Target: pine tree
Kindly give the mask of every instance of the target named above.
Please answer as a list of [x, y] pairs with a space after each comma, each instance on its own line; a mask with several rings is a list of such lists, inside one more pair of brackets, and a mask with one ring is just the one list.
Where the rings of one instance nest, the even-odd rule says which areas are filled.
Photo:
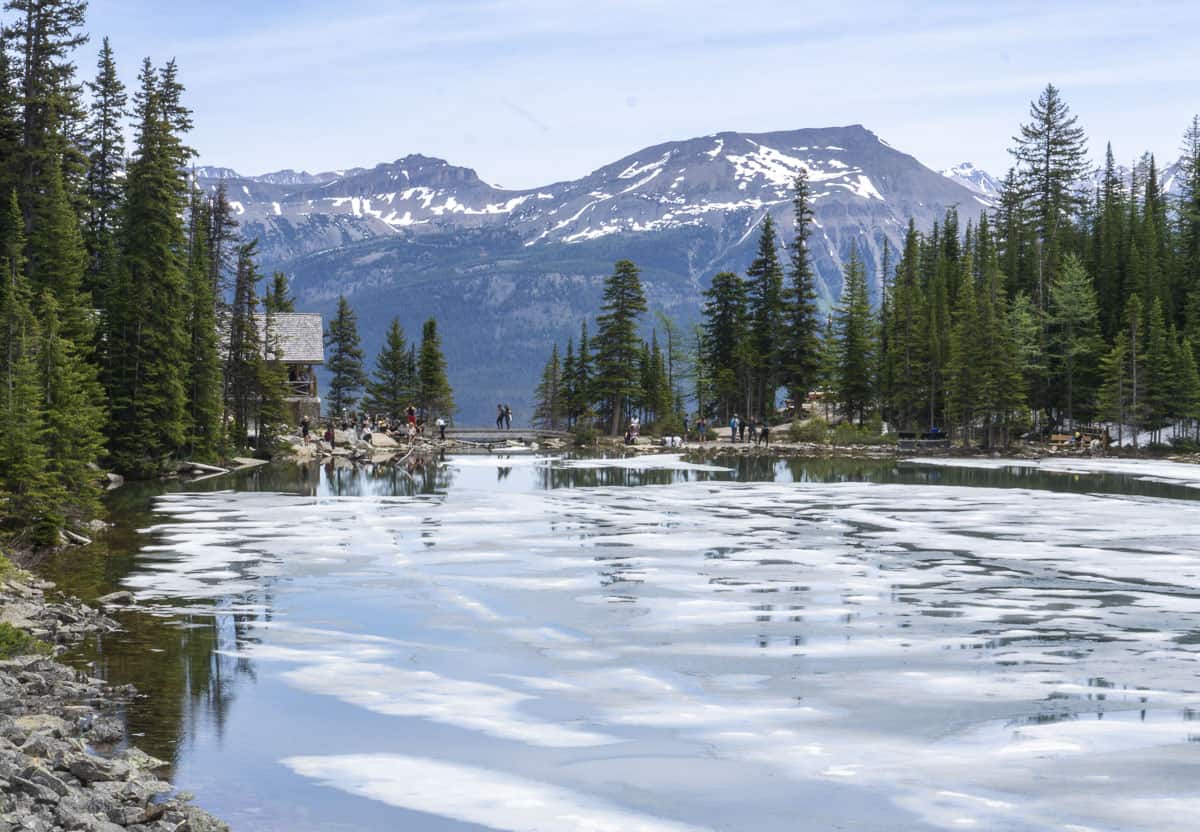
[[[671, 398], [673, 410], [676, 416], [682, 416], [682, 408], [685, 400], [682, 384], [688, 374], [686, 340], [684, 332], [674, 320], [659, 310], [655, 315], [663, 329], [666, 341], [663, 357], [665, 362], [667, 389]], [[679, 430], [683, 429], [680, 423]]]
[[948, 424], [957, 425], [964, 442], [970, 442], [970, 436], [983, 386], [983, 357], [982, 324], [977, 305], [977, 297], [973, 285], [965, 284], [959, 290], [953, 325], [949, 341], [949, 360], [946, 376], [946, 405]]
[[99, 54], [96, 79], [88, 84], [92, 99], [86, 133], [88, 164], [86, 178], [87, 213], [85, 240], [90, 257], [84, 289], [97, 299], [104, 297], [116, 265], [117, 249], [116, 235], [122, 195], [121, 182], [124, 174], [125, 156], [123, 125], [128, 100], [124, 85], [119, 78], [110, 41], [105, 37]]
[[365, 406], [370, 412], [384, 414], [394, 420], [402, 419], [407, 407], [416, 399], [416, 386], [409, 350], [405, 335], [398, 318], [394, 317], [385, 336], [385, 341], [376, 359], [376, 368], [366, 386]]
[[60, 328], [57, 300], [47, 289], [38, 301], [41, 312], [41, 342], [38, 354], [38, 363], [45, 415], [46, 441], [46, 470], [58, 489], [63, 490], [65, 506], [76, 516], [91, 517], [99, 510], [99, 490], [93, 468], [103, 451], [106, 410], [98, 402], [100, 397], [93, 367], [78, 353], [75, 345]]
[[709, 289], [704, 291], [702, 359], [710, 383], [718, 414], [724, 420], [737, 411], [743, 398], [747, 377], [748, 312], [745, 283], [734, 272], [721, 272], [714, 276]]
[[112, 410], [110, 445], [116, 466], [129, 474], [155, 476], [187, 442], [187, 377], [189, 339], [185, 321], [190, 305], [186, 276], [186, 241], [183, 225], [187, 193], [182, 164], [185, 160], [181, 138], [174, 131], [179, 122], [174, 91], [166, 90], [148, 59], [143, 65], [135, 105], [139, 124], [134, 155], [128, 167], [123, 217], [121, 223], [122, 255], [117, 282], [109, 297], [105, 314], [109, 317], [113, 354], [107, 379]]
[[1129, 386], [1127, 416], [1133, 433], [1132, 442], [1135, 452], [1139, 449], [1140, 441], [1139, 433], [1144, 422], [1146, 407], [1144, 397], [1145, 374], [1144, 369], [1145, 359], [1143, 341], [1145, 328], [1143, 324], [1144, 309], [1139, 295], [1135, 293], [1130, 295], [1126, 304], [1125, 318], [1126, 326], [1123, 336], [1126, 352]]
[[920, 278], [920, 241], [914, 222], [910, 220], [906, 236], [904, 250], [898, 267], [887, 310], [890, 319], [883, 322], [888, 331], [889, 354], [886, 374], [892, 389], [892, 413], [901, 430], [911, 430], [917, 422], [926, 382], [926, 368], [929, 345], [925, 336], [926, 322], [924, 293]]
[[213, 459], [219, 457], [223, 444], [223, 379], [218, 340], [217, 303], [209, 277], [208, 223], [211, 215], [211, 204], [197, 191], [193, 191], [189, 210], [187, 278], [190, 308], [186, 324], [190, 341], [187, 379], [188, 435], [186, 446], [189, 456], [198, 459]]
[[419, 350], [417, 383], [418, 407], [425, 417], [431, 419], [437, 416], [451, 418], [456, 410], [452, 389], [447, 378], [446, 361], [442, 352], [436, 321], [431, 318], [423, 324], [421, 345]]
[[571, 385], [573, 397], [571, 407], [575, 420], [591, 420], [596, 397], [595, 392], [595, 382], [593, 368], [593, 349], [589, 338], [587, 321], [581, 322], [579, 345], [575, 360], [575, 374]]
[[747, 412], [756, 411], [765, 416], [774, 411], [776, 391], [782, 371], [783, 349], [785, 331], [784, 276], [777, 252], [777, 241], [774, 223], [768, 212], [763, 219], [756, 257], [747, 269], [746, 289], [749, 333], [749, 362], [752, 374], [751, 400], [747, 407]]
[[[3, 285], [0, 295], [0, 458], [0, 520], [5, 527], [18, 531], [31, 530], [31, 542], [40, 546], [54, 543], [64, 520], [60, 507], [63, 495], [49, 472], [44, 421], [44, 401], [37, 363], [38, 330], [30, 306], [30, 290], [24, 274], [24, 240], [21, 234], [21, 222], [9, 222], [0, 257]], [[20, 210], [14, 193], [11, 202], [10, 221], [19, 218]]]
[[34, 546], [46, 546], [57, 542], [58, 531], [65, 523], [62, 507], [64, 495], [52, 476], [47, 451], [48, 437], [46, 433], [35, 344], [38, 335], [36, 326], [31, 323], [17, 339], [15, 360], [8, 370], [5, 387], [0, 393], [0, 492], [7, 494], [4, 509], [5, 526], [18, 531], [29, 529]]
[[980, 223], [978, 254], [982, 267], [977, 306], [979, 321], [977, 368], [979, 383], [977, 410], [985, 420], [985, 446], [990, 447], [1008, 442], [1010, 421], [1025, 399], [1021, 362], [1013, 336], [1013, 329], [995, 248], [991, 244], [989, 226], [985, 219]]
[[781, 348], [784, 378], [791, 399], [798, 403], [804, 401], [816, 378], [819, 361], [819, 335], [820, 323], [817, 306], [816, 276], [812, 268], [808, 242], [814, 217], [807, 171], [802, 168], [793, 181], [793, 221], [795, 236], [790, 248], [789, 284], [784, 292], [785, 326]]
[[575, 386], [576, 374], [576, 364], [574, 350], [574, 338], [568, 338], [567, 344], [561, 368], [562, 402], [564, 419], [568, 427], [574, 427], [576, 416], [575, 404], [578, 399]]
[[35, 203], [28, 243], [28, 261], [26, 266], [32, 289], [39, 297], [44, 288], [53, 292], [61, 312], [63, 334], [89, 353], [94, 329], [88, 311], [91, 307], [90, 299], [81, 291], [86, 267], [86, 255], [76, 215], [64, 186], [61, 168], [51, 156], [44, 159], [44, 192]]
[[853, 243], [844, 270], [844, 285], [843, 296], [836, 315], [836, 336], [839, 350], [837, 382], [838, 398], [847, 418], [856, 419], [861, 426], [873, 399], [872, 383], [875, 348], [872, 337], [873, 325], [864, 268]]
[[[20, 123], [16, 73], [9, 51], [9, 45], [4, 30], [0, 27], [0, 196], [4, 201], [1, 206], [6, 209], [9, 196], [15, 193], [19, 183], [17, 163], [20, 153], [22, 131]], [[0, 240], [6, 236], [9, 219], [4, 211], [0, 211]], [[23, 217], [20, 225], [23, 230]]]
[[35, 214], [45, 190], [46, 176], [56, 168], [62, 176], [63, 164], [75, 169], [81, 160], [63, 159], [64, 152], [74, 152], [73, 147], [62, 141], [80, 115], [80, 88], [74, 78], [75, 68], [71, 59], [73, 51], [88, 40], [82, 30], [86, 7], [84, 0], [8, 0], [4, 9], [14, 13], [3, 32], [20, 56], [19, 102], [21, 138], [14, 162], [26, 234], [33, 231]]
[[1100, 367], [1101, 383], [1098, 413], [1101, 418], [1116, 424], [1118, 445], [1123, 444], [1124, 426], [1130, 423], [1130, 384], [1127, 341], [1122, 337], [1117, 340], [1111, 349], [1101, 358]]
[[325, 345], [331, 349], [331, 355], [327, 365], [333, 375], [329, 390], [329, 406], [331, 415], [338, 416], [352, 408], [357, 399], [357, 394], [367, 380], [362, 367], [363, 357], [357, 327], [356, 315], [344, 296], [339, 296], [337, 315], [329, 324], [324, 337]]
[[295, 299], [290, 293], [289, 284], [286, 274], [277, 270], [272, 276], [271, 283], [268, 287], [264, 299], [264, 309], [269, 312], [278, 313], [295, 313]]
[[1121, 248], [1125, 233], [1123, 208], [1124, 196], [1122, 180], [1118, 174], [1110, 143], [1107, 147], [1103, 176], [1099, 191], [1094, 233], [1095, 282], [1101, 316], [1101, 327], [1104, 335], [1111, 338], [1120, 327], [1120, 301], [1125, 291], [1121, 259]]
[[1082, 411], [1085, 416], [1090, 414], [1090, 397], [1094, 390], [1094, 371], [1102, 343], [1100, 336], [1098, 306], [1092, 282], [1079, 259], [1073, 254], [1067, 254], [1050, 288], [1050, 356], [1053, 361], [1056, 386], [1062, 391], [1066, 422], [1074, 430], [1077, 409]]
[[1056, 274], [1067, 247], [1067, 236], [1074, 213], [1083, 205], [1083, 197], [1077, 190], [1077, 184], [1089, 172], [1085, 133], [1053, 84], [1047, 84], [1036, 102], [1031, 102], [1029, 123], [1021, 125], [1012, 153], [1018, 162], [1021, 192], [1026, 196], [1033, 237], [1041, 241], [1041, 250], [1037, 255], [1043, 279], [1033, 288], [1035, 299], [1043, 310], [1047, 308], [1049, 283]]
[[257, 285], [262, 278], [255, 263], [257, 240], [240, 245], [229, 324], [228, 347], [225, 377], [225, 392], [226, 408], [230, 418], [230, 439], [235, 448], [248, 447], [251, 424], [256, 424], [264, 374], [263, 363], [267, 360], [268, 344], [265, 339], [266, 333], [259, 323]]
[[540, 382], [535, 392], [535, 404], [533, 418], [533, 425], [556, 431], [563, 423], [565, 411], [562, 371], [557, 344], [552, 347], [551, 356], [543, 369]]
[[1142, 387], [1143, 413], [1146, 426], [1155, 432], [1156, 437], [1169, 418], [1173, 400], [1172, 345], [1164, 315], [1161, 299], [1155, 298], [1146, 317], [1144, 364], [1144, 371]]
[[637, 336], [638, 317], [648, 309], [636, 265], [627, 259], [616, 262], [613, 274], [605, 280], [602, 309], [597, 319], [598, 329], [596, 351], [596, 391], [604, 402], [612, 436], [618, 434], [628, 401], [638, 394], [638, 358], [640, 350], [640, 341]]
[[[1178, 204], [1180, 224], [1180, 273], [1179, 282], [1185, 295], [1190, 299], [1200, 293], [1200, 115], [1196, 115], [1185, 133], [1180, 162], [1180, 192]], [[1200, 303], [1185, 317], [1195, 326], [1200, 327]], [[1200, 341], [1193, 340], [1193, 345], [1200, 349]]]
[[1178, 415], [1192, 425], [1196, 438], [1200, 440], [1200, 371], [1197, 366], [1194, 349], [1190, 341], [1185, 338], [1180, 345], [1178, 353], [1179, 358], [1177, 390]]

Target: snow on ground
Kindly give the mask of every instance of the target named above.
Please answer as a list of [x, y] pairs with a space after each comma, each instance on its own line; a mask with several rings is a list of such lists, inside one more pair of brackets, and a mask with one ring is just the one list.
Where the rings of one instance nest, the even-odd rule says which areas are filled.
[[[126, 581], [141, 603], [163, 610], [273, 598], [272, 617], [257, 623], [237, 654], [256, 668], [256, 683], [294, 690], [298, 722], [332, 721], [308, 750], [277, 755], [304, 778], [383, 803], [500, 829], [794, 829], [798, 804], [816, 828], [834, 828], [823, 811], [854, 829], [1190, 830], [1200, 791], [1183, 760], [1193, 746], [1200, 583], [1200, 501], [1042, 490], [860, 482], [739, 482], [708, 476], [671, 485], [507, 491], [478, 458], [450, 459], [455, 483], [442, 495], [364, 498], [216, 492], [163, 496], [139, 570]], [[1120, 474], [1200, 485], [1200, 467], [1121, 460], [938, 460], [919, 462]], [[507, 479], [619, 467], [719, 473], [674, 455], [606, 460], [521, 460]]]
[[1035, 469], [1047, 472], [1069, 474], [1119, 474], [1147, 481], [1174, 483], [1200, 489], [1200, 465], [1157, 460], [1086, 457], [1047, 457], [1037, 460], [989, 458], [918, 457], [904, 460], [909, 463], [935, 466], [992, 469], [1015, 468]]

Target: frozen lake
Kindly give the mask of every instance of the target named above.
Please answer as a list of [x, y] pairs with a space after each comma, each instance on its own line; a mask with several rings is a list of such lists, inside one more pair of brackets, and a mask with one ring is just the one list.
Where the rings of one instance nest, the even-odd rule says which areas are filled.
[[233, 490], [167, 494], [124, 514], [128, 525], [86, 578], [59, 579], [85, 594], [120, 586], [133, 590], [146, 614], [129, 616], [130, 631], [80, 652], [111, 680], [134, 682], [151, 696], [130, 708], [129, 724], [147, 750], [173, 760], [176, 784], [240, 830], [459, 830], [669, 832], [688, 830], [1195, 830], [1200, 794], [1200, 468], [1167, 463], [1016, 466], [989, 460], [953, 466], [825, 461], [731, 460], [735, 470], [659, 456], [631, 462], [467, 457], [415, 474], [323, 468], [264, 469]]

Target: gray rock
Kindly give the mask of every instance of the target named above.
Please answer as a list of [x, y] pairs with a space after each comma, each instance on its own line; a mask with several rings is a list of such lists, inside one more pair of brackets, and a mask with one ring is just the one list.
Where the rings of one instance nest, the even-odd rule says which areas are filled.
[[135, 599], [132, 592], [123, 590], [113, 592], [100, 597], [96, 599], [96, 603], [102, 606], [111, 606], [132, 604]]
[[38, 766], [31, 766], [24, 771], [24, 778], [50, 790], [60, 797], [66, 796], [70, 791], [68, 785], [61, 779], [45, 768]]
[[94, 720], [90, 728], [87, 732], [89, 738], [98, 743], [115, 743], [124, 738], [124, 726], [119, 720], [107, 717], [102, 717]]
[[128, 768], [122, 764], [88, 755], [82, 755], [69, 762], [68, 769], [73, 776], [86, 784], [102, 781], [117, 780], [123, 779], [122, 775], [128, 775]]
[[15, 776], [10, 779], [10, 783], [13, 790], [33, 797], [35, 801], [52, 804], [58, 802], [59, 796], [56, 792], [49, 788], [26, 778], [19, 776]]
[[198, 807], [190, 806], [184, 810], [186, 817], [187, 828], [191, 832], [230, 832], [230, 827]]

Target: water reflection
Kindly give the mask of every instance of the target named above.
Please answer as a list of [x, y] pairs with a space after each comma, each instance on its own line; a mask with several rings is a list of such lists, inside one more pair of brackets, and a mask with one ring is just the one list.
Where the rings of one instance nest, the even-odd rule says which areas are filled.
[[[561, 463], [533, 458], [436, 460], [401, 467], [336, 461], [323, 465], [263, 467], [240, 476], [235, 487], [258, 497], [222, 495], [228, 479], [195, 484], [208, 499], [188, 497], [156, 516], [146, 503], [154, 489], [125, 489], [110, 498], [120, 525], [81, 559], [76, 552], [49, 566], [52, 578], [89, 600], [132, 579], [160, 580], [175, 560], [203, 565], [176, 596], [154, 595], [162, 614], [128, 614], [128, 632], [91, 642], [72, 657], [115, 683], [133, 682], [149, 696], [129, 703], [128, 726], [149, 753], [185, 764], [201, 744], [224, 750], [238, 709], [266, 722], [285, 694], [280, 676], [320, 697], [343, 674], [343, 704], [392, 697], [380, 713], [413, 713], [412, 695], [456, 726], [479, 706], [473, 699], [424, 701], [459, 684], [486, 685], [489, 703], [523, 699], [550, 724], [597, 725], [640, 751], [647, 731], [675, 727], [647, 744], [689, 760], [783, 761], [809, 779], [870, 771], [875, 762], [806, 761], [855, 747], [826, 726], [798, 738], [797, 714], [776, 702], [818, 701], [831, 713], [850, 713], [863, 736], [882, 742], [879, 765], [935, 772], [937, 759], [887, 743], [941, 706], [983, 725], [978, 739], [1091, 731], [1075, 724], [1108, 718], [1178, 726], [1198, 718], [1174, 669], [1195, 642], [1194, 594], [1168, 558], [1193, 556], [1194, 537], [1172, 540], [1160, 505], [1145, 528], [1114, 529], [1112, 546], [1102, 539], [1106, 510], [1129, 512], [1130, 501], [1095, 502], [1077, 514], [1063, 492], [1154, 500], [1196, 500], [1197, 490], [1116, 476], [1073, 478], [1031, 470], [937, 469], [885, 460], [783, 460], [762, 456], [713, 456], [714, 470]], [[327, 740], [372, 742], [382, 737], [422, 754], [480, 748], [513, 766], [535, 765], [527, 754], [419, 726], [367, 720], [346, 708], [304, 728]], [[273, 650], [335, 655], [286, 672], [266, 671]], [[971, 494], [951, 486], [1043, 490], [1051, 506], [1024, 495]], [[839, 488], [864, 483], [937, 486], [909, 500], [904, 489]], [[546, 771], [587, 766], [591, 761], [553, 756]], [[1161, 683], [1152, 695], [1136, 687], [1155, 673]], [[528, 688], [499, 686], [501, 678], [528, 678]], [[893, 828], [925, 828], [904, 814]], [[557, 699], [528, 691], [569, 690]], [[1072, 558], [1072, 545], [1087, 548], [1088, 558]], [[1104, 672], [1072, 677], [1075, 667]]]

